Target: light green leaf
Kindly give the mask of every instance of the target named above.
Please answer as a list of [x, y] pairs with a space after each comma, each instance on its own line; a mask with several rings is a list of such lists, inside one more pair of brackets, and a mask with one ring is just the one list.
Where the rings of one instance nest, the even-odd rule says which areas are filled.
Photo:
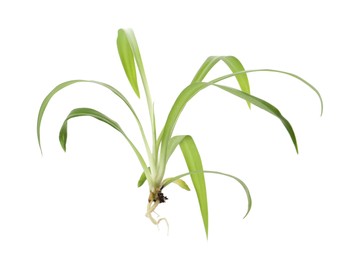
[[[182, 111], [186, 105], [188, 101], [200, 91], [204, 89], [209, 86], [213, 86], [218, 82], [231, 77], [241, 74], [264, 71], [273, 72], [283, 73], [296, 78], [302, 81], [314, 91], [315, 91], [318, 96], [320, 100], [321, 106], [321, 114], [323, 110], [323, 104], [322, 99], [319, 93], [313, 86], [303, 79], [296, 75], [291, 73], [281, 71], [273, 70], [263, 69], [261, 70], [254, 70], [244, 71], [226, 75], [218, 78], [207, 83], [203, 82], [197, 82], [191, 84], [183, 90], [177, 98], [173, 105], [165, 123], [161, 140], [160, 165], [159, 172], [163, 175], [160, 175], [158, 179], [162, 179], [164, 173], [168, 156], [167, 155], [169, 151], [168, 147], [171, 136], [175, 127], [177, 121]], [[274, 106], [265, 101], [243, 92], [235, 89], [232, 94], [236, 95], [241, 98], [251, 103], [255, 102], [254, 104], [267, 111], [279, 118], [287, 130], [294, 144], [296, 151], [298, 151], [295, 135], [290, 124], [280, 113]]]
[[186, 135], [182, 135], [180, 136], [175, 136], [170, 139], [168, 145], [167, 157], [166, 161], [168, 161], [172, 154], [180, 143], [186, 138]]
[[[200, 155], [194, 141], [192, 137], [187, 135], [182, 136], [176, 136], [171, 139], [168, 146], [167, 161], [170, 156], [178, 145], [180, 145], [181, 150], [186, 162], [189, 171], [202, 171], [203, 167]], [[205, 229], [207, 238], [208, 236], [208, 205], [207, 198], [205, 180], [204, 175], [202, 172], [191, 176], [192, 181], [195, 189], [200, 207], [202, 218]]]
[[[226, 56], [222, 58], [222, 59], [230, 69], [232, 72], [233, 73], [242, 72], [240, 71], [245, 71], [244, 67], [243, 66], [239, 60], [235, 57], [231, 56]], [[250, 94], [250, 88], [249, 81], [246, 73], [242, 74], [238, 74], [237, 73], [236, 78], [240, 86], [240, 89], [244, 92]]]
[[128, 137], [122, 129], [118, 123], [101, 113], [93, 109], [89, 108], [79, 108], [72, 110], [64, 121], [61, 128], [59, 135], [59, 139], [62, 147], [64, 151], [66, 151], [67, 133], [68, 120], [72, 118], [84, 116], [89, 116], [99, 120], [109, 125], [121, 133], [126, 139], [132, 148], [136, 155], [140, 163], [144, 170], [146, 177], [149, 181], [151, 184], [152, 182], [150, 173], [146, 164], [142, 156], [131, 140]]
[[237, 72], [232, 74], [228, 74], [215, 79], [209, 82], [209, 84], [212, 84], [217, 83], [223, 80], [228, 78], [237, 76], [237, 75], [250, 73], [255, 72], [268, 72], [284, 74], [292, 77], [297, 79], [304, 83], [315, 92], [318, 97], [320, 102], [320, 106], [321, 110], [320, 114], [322, 117], [323, 111], [323, 101], [321, 96], [318, 90], [311, 84], [307, 81], [300, 77], [295, 74], [284, 71], [269, 69], [258, 69], [254, 70], [248, 70]]
[[279, 110], [275, 107], [269, 103], [261, 99], [243, 92], [233, 88], [220, 85], [216, 84], [213, 85], [216, 86], [226, 91], [247, 101], [266, 111], [270, 113], [276, 117], [281, 121], [288, 132], [290, 136], [295, 147], [297, 154], [298, 152], [298, 147], [295, 134], [293, 130], [291, 125], [285, 117], [283, 117]]
[[135, 65], [133, 52], [127, 37], [125, 30], [121, 29], [118, 31], [117, 44], [118, 52], [125, 72], [130, 83], [134, 91], [139, 98], [140, 94], [137, 81], [137, 77]]
[[[194, 78], [191, 83], [200, 82], [202, 82], [210, 70], [221, 60], [228, 66], [232, 73], [236, 73], [245, 70], [243, 66], [239, 60], [235, 57], [231, 56], [209, 56], [200, 68], [196, 74]], [[241, 90], [249, 94], [250, 94], [250, 88], [248, 79], [247, 74], [243, 73], [245, 74], [238, 74], [237, 73], [236, 78], [239, 84]], [[250, 108], [250, 104], [248, 101], [247, 103]]]
[[198, 174], [205, 173], [213, 174], [217, 174], [229, 177], [235, 179], [243, 188], [245, 192], [247, 197], [248, 203], [247, 211], [243, 218], [245, 218], [249, 213], [251, 209], [252, 205], [252, 200], [249, 189], [248, 188], [246, 184], [240, 179], [236, 177], [229, 174], [224, 173], [216, 171], [208, 171], [202, 170], [204, 171], [191, 171], [187, 173], [182, 174], [175, 177], [169, 178], [164, 181], [162, 185], [164, 187], [163, 188], [167, 186], [171, 183], [188, 175], [192, 175], [191, 176]]
[[188, 185], [183, 180], [179, 179], [173, 182], [174, 183], [178, 185], [178, 186], [188, 191], [190, 191], [190, 189]]
[[67, 87], [76, 83], [81, 83], [85, 82], [89, 83], [93, 83], [106, 88], [110, 90], [124, 102], [130, 110], [136, 120], [142, 135], [148, 154], [150, 154], [150, 149], [141, 123], [138, 117], [133, 108], [129, 102], [124, 96], [123, 94], [116, 89], [110, 85], [102, 82], [90, 80], [73, 80], [65, 82], [64, 82], [55, 87], [45, 98], [42, 103], [38, 114], [37, 125], [37, 135], [39, 146], [42, 153], [40, 134], [41, 122], [45, 111], [48, 104], [52, 97], [58, 92], [66, 87]]
[[[143, 172], [140, 177], [138, 181], [138, 187], [140, 187], [144, 184], [147, 179], [146, 180], [146, 176], [145, 172]], [[150, 167], [148, 167], [148, 169], [151, 173]]]
[[145, 183], [146, 179], [146, 177], [145, 172], [143, 172], [140, 177], [138, 181], [138, 187], [140, 187]]
[[[156, 127], [155, 122], [154, 105], [152, 101], [151, 95], [146, 76], [138, 44], [134, 33], [132, 29], [120, 29], [118, 32], [120, 37], [120, 41], [125, 43], [124, 44], [128, 46], [126, 51], [131, 51], [131, 54], [127, 55], [134, 57], [143, 85], [146, 97], [151, 123], [152, 132], [153, 146], [153, 151], [157, 150], [156, 149]], [[155, 167], [156, 162], [153, 161], [152, 158], [149, 158], [151, 167]]]

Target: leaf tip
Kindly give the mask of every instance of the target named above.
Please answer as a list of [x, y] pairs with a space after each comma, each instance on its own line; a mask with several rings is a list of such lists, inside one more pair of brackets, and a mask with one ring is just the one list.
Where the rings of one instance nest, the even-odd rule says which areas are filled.
[[245, 219], [248, 215], [250, 211], [250, 210], [249, 208], [247, 212], [244, 216], [243, 219]]

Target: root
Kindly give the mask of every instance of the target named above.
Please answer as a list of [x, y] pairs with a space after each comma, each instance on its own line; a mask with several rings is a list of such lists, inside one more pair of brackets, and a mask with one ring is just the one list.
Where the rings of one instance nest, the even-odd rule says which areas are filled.
[[154, 211], [160, 203], [160, 201], [158, 200], [154, 201], [149, 201], [149, 202], [147, 206], [147, 211], [145, 215], [145, 216], [149, 218], [151, 222], [159, 228], [159, 224], [162, 220], [163, 221], [166, 223], [167, 227], [167, 236], [169, 233], [169, 224], [166, 218], [160, 218], [156, 220], [153, 216], [152, 214], [155, 213], [159, 218], [159, 215]]

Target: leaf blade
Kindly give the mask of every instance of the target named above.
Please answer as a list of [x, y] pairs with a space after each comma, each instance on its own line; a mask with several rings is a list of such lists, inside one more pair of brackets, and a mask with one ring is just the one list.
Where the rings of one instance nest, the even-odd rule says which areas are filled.
[[[144, 170], [140, 177], [137, 184], [138, 188], [139, 188], [144, 184], [147, 179], [146, 176], [145, 172]], [[148, 167], [148, 169], [151, 173], [150, 167]]]
[[[181, 92], [174, 103], [169, 113], [165, 124], [162, 131], [161, 143], [160, 158], [160, 169], [159, 171], [161, 174], [158, 179], [162, 179], [165, 171], [167, 156], [168, 148], [168, 144], [171, 137], [177, 121], [182, 111], [190, 99], [194, 96], [200, 91], [209, 86], [211, 86], [222, 80], [241, 74], [256, 72], [275, 72], [289, 75], [301, 81], [311, 88], [315, 92], [319, 98], [321, 106], [321, 115], [323, 111], [323, 102], [320, 94], [318, 90], [312, 85], [306, 81], [302, 78], [294, 74], [278, 70], [262, 69], [257, 70], [253, 70], [243, 71], [222, 76], [211, 81], [206, 83], [204, 82], [200, 82], [192, 83]], [[282, 121], [285, 125], [287, 121]]]
[[[201, 66], [200, 68], [193, 79], [191, 83], [200, 82], [202, 82], [211, 69], [220, 61], [222, 61], [228, 66], [232, 73], [237, 73], [245, 70], [242, 64], [236, 57], [232, 56], [211, 56], [206, 59], [206, 60]], [[250, 94], [250, 87], [248, 78], [246, 73], [242, 74], [236, 74], [236, 76], [235, 76], [237, 80], [241, 90], [249, 94]], [[250, 109], [250, 104], [248, 101], [247, 103]]]
[[185, 190], [190, 191], [190, 189], [186, 182], [181, 179], [179, 179], [173, 182], [174, 183], [178, 185], [178, 186]]
[[127, 77], [129, 82], [138, 98], [140, 98], [140, 94], [138, 85], [137, 81], [137, 77], [134, 59], [134, 55], [125, 30], [121, 29], [119, 31], [118, 29], [117, 46], [119, 56], [121, 60], [122, 65]]
[[[202, 161], [198, 150], [194, 141], [192, 137], [188, 135], [183, 135], [179, 136], [175, 136], [171, 138], [169, 142], [168, 149], [167, 157], [166, 161], [168, 161], [170, 157], [176, 148], [180, 146], [182, 153], [189, 171], [202, 171], [203, 169]], [[204, 174], [202, 173], [200, 174], [191, 175], [191, 179], [193, 183], [196, 193], [200, 208], [202, 218], [207, 238], [208, 236], [208, 205], [206, 188]], [[175, 180], [180, 182], [179, 179]]]
[[288, 132], [290, 136], [295, 147], [297, 154], [298, 152], [298, 147], [297, 143], [296, 136], [291, 125], [288, 120], [284, 117], [282, 115], [278, 109], [266, 101], [238, 90], [230, 87], [223, 86], [218, 84], [214, 84], [214, 86], [216, 86], [232, 94], [241, 98], [266, 111], [278, 118], [281, 121]]
[[117, 122], [113, 120], [96, 110], [89, 108], [76, 108], [70, 112], [64, 121], [62, 125], [61, 129], [59, 133], [59, 140], [62, 147], [65, 152], [66, 150], [67, 136], [67, 131], [68, 121], [73, 118], [78, 117], [85, 116], [89, 116], [101, 121], [109, 125], [122, 134], [130, 145], [135, 153], [140, 163], [144, 170], [147, 179], [148, 179], [149, 183], [152, 183], [151, 174], [149, 171], [147, 166], [142, 156], [139, 151], [125, 133]]
[[[187, 167], [189, 171], [203, 171], [203, 166], [201, 158], [199, 152], [195, 143], [192, 137], [188, 135], [186, 135], [179, 144], [186, 163]], [[199, 204], [202, 218], [207, 238], [208, 238], [208, 204], [206, 188], [205, 179], [203, 172], [194, 175], [190, 175], [195, 189]]]
[[140, 130], [146, 147], [149, 153], [149, 149], [146, 137], [141, 123], [135, 111], [128, 100], [125, 97], [122, 93], [115, 88], [108, 84], [99, 81], [89, 80], [71, 80], [62, 83], [56, 86], [44, 99], [40, 107], [37, 120], [37, 135], [38, 143], [42, 154], [41, 137], [40, 131], [42, 119], [48, 104], [54, 95], [63, 89], [74, 84], [79, 83], [92, 83], [104, 87], [112, 92], [124, 102], [130, 110], [136, 120]]
[[[237, 73], [242, 71], [246, 71], [245, 70], [242, 64], [236, 57], [232, 56], [226, 56], [222, 58], [222, 59], [232, 72], [233, 73]], [[237, 80], [239, 84], [241, 90], [246, 93], [250, 94], [250, 88], [249, 81], [246, 73], [242, 74], [237, 74], [236, 77]], [[250, 107], [250, 103], [248, 103], [249, 105]]]
[[166, 179], [164, 183], [163, 182], [163, 187], [165, 187], [169, 185], [171, 183], [188, 175], [193, 175], [198, 174], [203, 172], [205, 173], [216, 174], [226, 176], [235, 179], [243, 188], [246, 194], [248, 202], [247, 211], [243, 218], [246, 218], [250, 211], [252, 207], [252, 200], [249, 188], [247, 186], [242, 180], [232, 175], [217, 171], [212, 171], [204, 170], [202, 171], [189, 172], [187, 173], [181, 174], [171, 178]]

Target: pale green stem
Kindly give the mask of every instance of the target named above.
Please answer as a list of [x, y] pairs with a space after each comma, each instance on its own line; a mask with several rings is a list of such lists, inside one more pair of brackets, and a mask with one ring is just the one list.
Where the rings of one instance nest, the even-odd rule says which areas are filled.
[[[155, 178], [157, 174], [156, 155], [156, 131], [155, 120], [154, 107], [149, 88], [145, 73], [141, 68], [140, 70], [140, 74], [143, 84], [147, 101], [148, 109], [150, 117], [152, 133], [152, 145], [153, 143], [151, 156], [149, 156], [151, 172], [152, 173], [154, 178]], [[141, 62], [141, 66], [138, 67], [142, 68], [142, 62], [138, 61]]]

